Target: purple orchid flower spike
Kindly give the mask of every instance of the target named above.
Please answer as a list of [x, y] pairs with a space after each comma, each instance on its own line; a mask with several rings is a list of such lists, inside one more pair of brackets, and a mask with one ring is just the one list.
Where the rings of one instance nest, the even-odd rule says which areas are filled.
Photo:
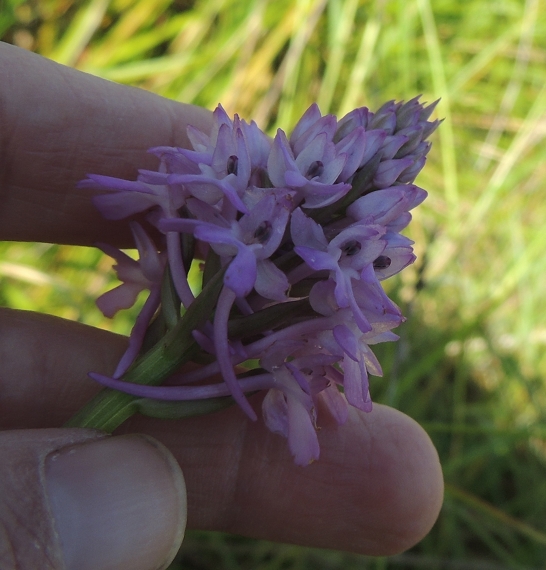
[[[334, 115], [322, 115], [316, 104], [310, 106], [288, 136], [280, 128], [272, 140], [255, 123], [229, 116], [220, 105], [214, 112], [210, 134], [189, 126], [187, 133], [193, 149], [158, 146], [149, 151], [160, 159], [158, 171], [140, 170], [136, 180], [128, 181], [92, 174], [78, 186], [100, 192], [92, 200], [106, 218], [114, 220], [145, 213], [149, 222], [164, 234], [158, 249], [140, 225], [130, 222], [139, 256], [138, 262], [110, 245], [99, 246], [115, 260], [120, 286], [98, 298], [97, 304], [107, 317], [132, 305], [143, 290], [150, 292], [130, 336], [128, 348], [112, 376], [90, 373], [98, 383], [141, 399], [131, 403], [143, 413], [142, 402], [198, 400], [231, 396], [251, 420], [257, 420], [257, 414], [247, 397], [249, 392], [265, 390], [261, 413], [268, 429], [285, 437], [296, 464], [304, 466], [319, 459], [318, 411], [327, 411], [340, 426], [347, 420], [350, 405], [367, 412], [371, 410], [370, 377], [382, 375], [381, 365], [371, 349], [374, 344], [398, 339], [393, 330], [405, 320], [399, 308], [386, 294], [381, 283], [414, 261], [413, 242], [400, 233], [411, 220], [410, 211], [425, 199], [426, 192], [412, 183], [424, 164], [431, 145], [428, 138], [441, 122], [429, 119], [437, 103], [426, 106], [417, 97], [406, 102], [389, 101], [374, 113], [365, 107], [354, 110], [338, 121]], [[202, 290], [195, 297], [189, 285], [189, 262], [192, 278], [202, 279]], [[179, 368], [193, 358], [207, 363], [184, 373]], [[104, 399], [100, 399], [98, 416], [104, 413]], [[241, 364], [250, 368], [240, 373]]]

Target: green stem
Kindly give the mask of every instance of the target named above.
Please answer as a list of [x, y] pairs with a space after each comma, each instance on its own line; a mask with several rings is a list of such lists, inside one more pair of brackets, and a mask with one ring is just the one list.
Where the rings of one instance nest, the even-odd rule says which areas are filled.
[[[124, 376], [124, 380], [134, 383], [150, 385], [158, 385], [198, 354], [199, 349], [192, 336], [192, 331], [198, 328], [206, 322], [212, 313], [222, 285], [224, 271], [220, 270], [209, 282], [173, 328], [147, 352], [137, 360]], [[80, 427], [93, 428], [111, 432], [139, 410], [135, 401], [136, 397], [109, 389], [104, 389], [65, 424], [68, 427]]]

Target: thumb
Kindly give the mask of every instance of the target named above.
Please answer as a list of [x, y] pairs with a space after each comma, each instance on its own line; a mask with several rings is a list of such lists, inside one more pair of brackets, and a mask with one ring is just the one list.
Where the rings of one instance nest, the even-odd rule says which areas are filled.
[[7, 570], [126, 570], [153, 570], [166, 568], [175, 556], [182, 540], [186, 522], [186, 496], [184, 480], [179, 466], [166, 448], [150, 437], [137, 435], [110, 437], [96, 431], [80, 429], [48, 429], [44, 430], [21, 430], [0, 432], [0, 568]]

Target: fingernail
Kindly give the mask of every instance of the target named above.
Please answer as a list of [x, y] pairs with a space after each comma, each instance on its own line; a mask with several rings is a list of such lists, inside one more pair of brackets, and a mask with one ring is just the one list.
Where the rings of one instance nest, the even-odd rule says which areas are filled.
[[148, 436], [126, 436], [108, 437], [61, 450], [46, 458], [45, 470], [46, 488], [55, 525], [63, 553], [67, 570], [158, 570], [167, 567], [176, 554], [183, 538], [186, 520], [186, 496], [183, 476], [176, 461], [165, 447]]

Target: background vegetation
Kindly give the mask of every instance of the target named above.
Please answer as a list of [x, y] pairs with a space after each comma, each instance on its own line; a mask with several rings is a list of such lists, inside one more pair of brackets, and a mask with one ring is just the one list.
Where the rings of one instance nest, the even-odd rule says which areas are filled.
[[[210, 533], [190, 533], [174, 569], [328, 569], [340, 568], [523, 569], [546, 567], [546, 303], [544, 299], [546, 268], [546, 191], [546, 7], [541, 0], [339, 0], [34, 0], [0, 0], [0, 38], [93, 74], [148, 89], [169, 97], [213, 108], [218, 102], [273, 132], [277, 125], [289, 129], [310, 103], [317, 100], [323, 112], [344, 113], [359, 105], [377, 108], [387, 99], [408, 99], [421, 92], [427, 102], [442, 97], [436, 114], [446, 120], [434, 137], [433, 151], [418, 183], [431, 192], [428, 200], [416, 213], [408, 234], [415, 241], [419, 262], [388, 286], [410, 319], [401, 329], [401, 342], [379, 349], [386, 376], [372, 382], [373, 399], [395, 406], [421, 422], [439, 449], [447, 484], [444, 509], [432, 533], [410, 552], [394, 558], [374, 559], [254, 541]], [[47, 312], [121, 332], [128, 332], [130, 313], [111, 323], [102, 318], [92, 301], [112, 284], [111, 261], [96, 250], [49, 244], [0, 244], [0, 302], [4, 305]]]

